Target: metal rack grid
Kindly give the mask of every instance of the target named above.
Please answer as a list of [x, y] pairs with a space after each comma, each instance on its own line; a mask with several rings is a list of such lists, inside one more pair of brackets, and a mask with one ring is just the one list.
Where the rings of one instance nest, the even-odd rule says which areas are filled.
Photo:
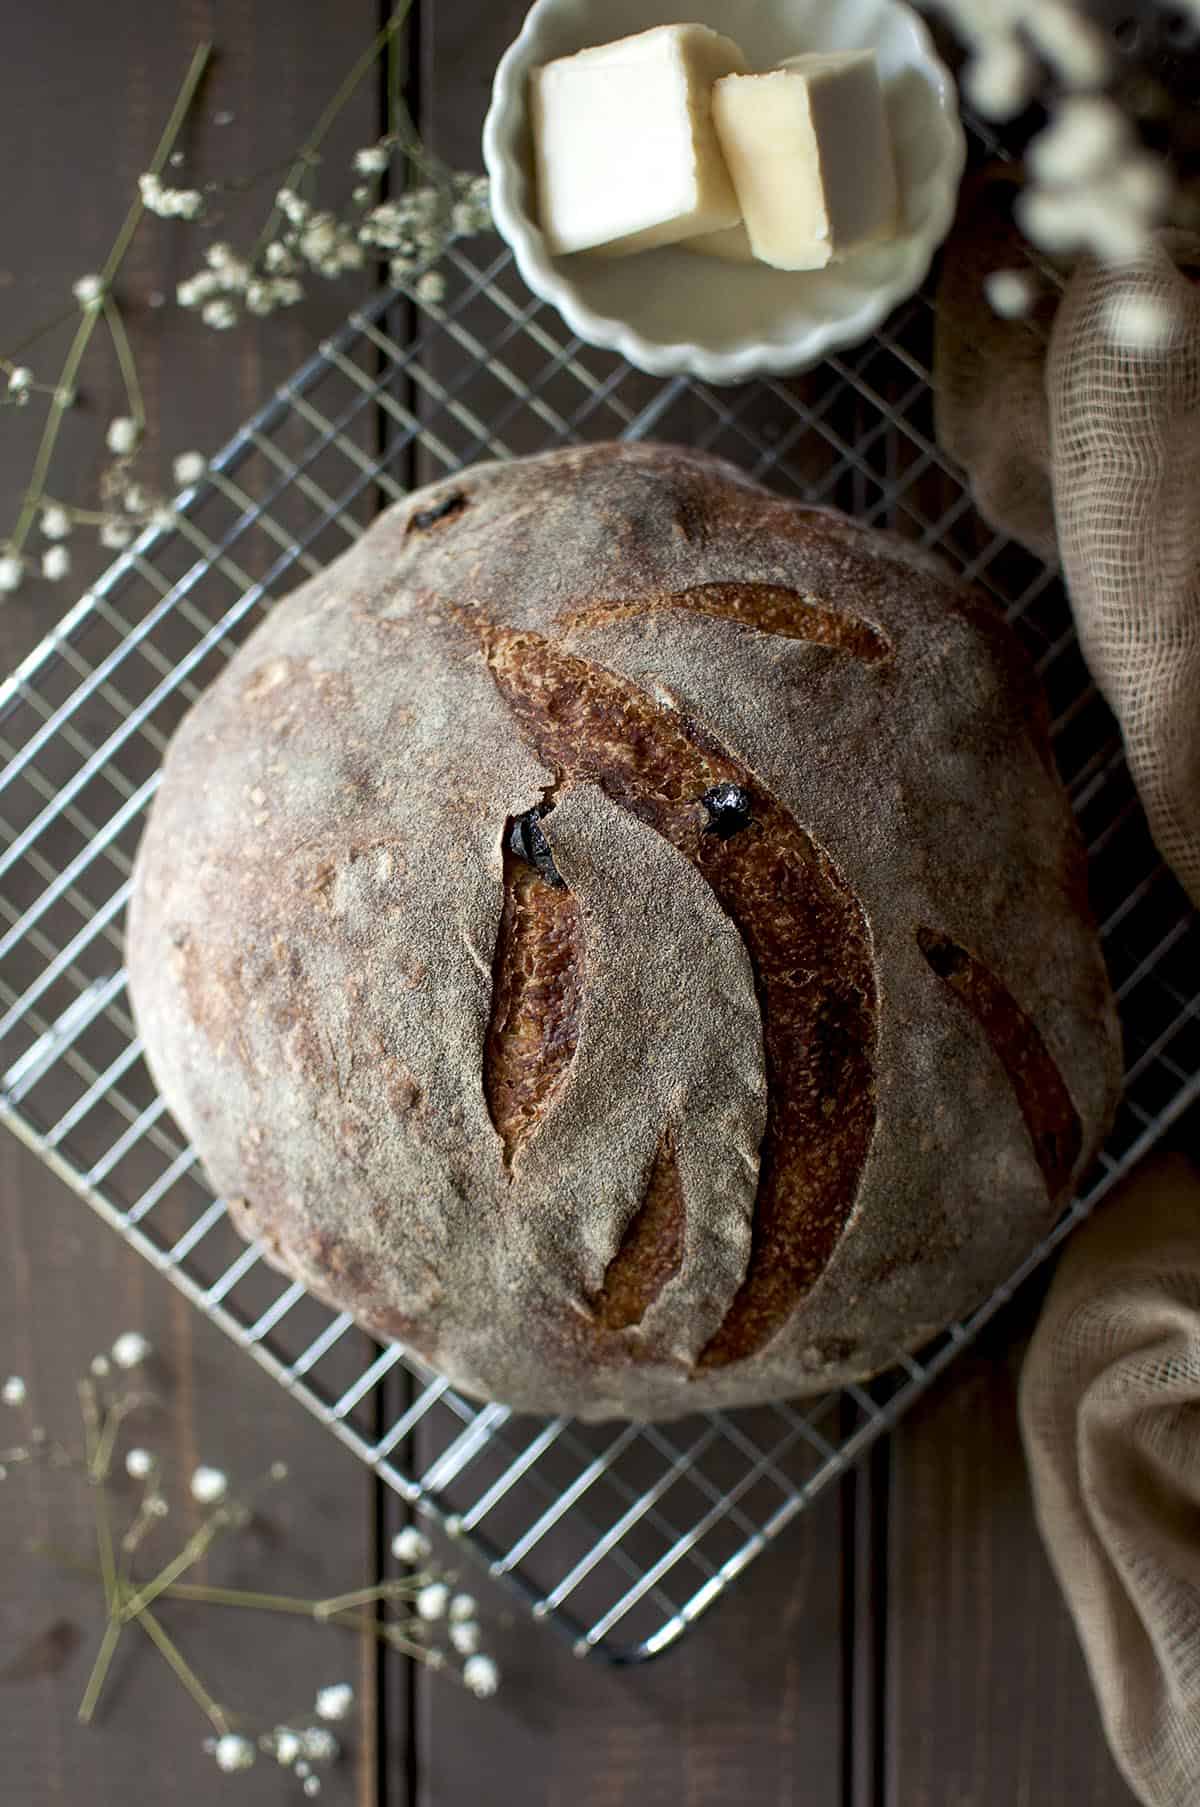
[[[1200, 927], [1151, 847], [1111, 720], [1086, 677], [1057, 578], [980, 522], [958, 473], [934, 445], [930, 375], [932, 307], [919, 295], [871, 342], [803, 376], [718, 391], [683, 378], [659, 383], [572, 338], [519, 284], [507, 253], [478, 240], [447, 255], [445, 301], [425, 307], [384, 295], [352, 319], [216, 457], [205, 480], [179, 497], [174, 526], [144, 533], [0, 691], [0, 1116], [116, 1228], [411, 1504], [440, 1517], [583, 1651], [630, 1661], [663, 1651], [832, 1479], [898, 1418], [1018, 1284], [1200, 1092]], [[1000, 601], [1033, 647], [1052, 701], [1056, 754], [1091, 851], [1093, 893], [1127, 1037], [1126, 1097], [1106, 1151], [1071, 1212], [982, 1310], [873, 1383], [820, 1399], [646, 1427], [542, 1422], [468, 1401], [399, 1347], [378, 1347], [239, 1242], [147, 1078], [125, 995], [120, 928], [134, 849], [166, 739], [186, 708], [276, 598], [343, 549], [384, 501], [469, 461], [611, 436], [681, 440], [725, 455], [786, 493], [832, 503], [933, 546]]]

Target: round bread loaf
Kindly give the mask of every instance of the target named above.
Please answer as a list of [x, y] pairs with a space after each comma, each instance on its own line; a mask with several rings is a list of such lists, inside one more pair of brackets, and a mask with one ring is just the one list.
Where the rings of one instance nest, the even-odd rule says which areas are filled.
[[1084, 856], [1049, 753], [1043, 702], [1027, 657], [988, 606], [911, 545], [770, 494], [713, 458], [662, 446], [601, 445], [469, 470], [395, 505], [346, 556], [273, 609], [174, 736], [137, 862], [127, 940], [132, 996], [153, 1075], [240, 1226], [279, 1265], [376, 1332], [402, 1340], [468, 1392], [536, 1411], [651, 1418], [823, 1389], [884, 1367], [983, 1298], [1051, 1224], [1104, 1134], [1120, 1083], [1117, 1023], [1088, 906]]

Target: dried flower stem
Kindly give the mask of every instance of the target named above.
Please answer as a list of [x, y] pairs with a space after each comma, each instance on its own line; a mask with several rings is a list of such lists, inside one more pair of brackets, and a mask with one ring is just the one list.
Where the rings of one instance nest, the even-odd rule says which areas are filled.
[[384, 1581], [341, 1595], [311, 1603], [312, 1615], [318, 1619], [327, 1619], [354, 1607], [384, 1600], [409, 1597], [415, 1593], [418, 1584], [412, 1581]]
[[211, 1695], [153, 1614], [144, 1608], [138, 1610], [137, 1620], [163, 1656], [188, 1693], [204, 1713], [217, 1732], [222, 1735], [230, 1730], [229, 1722], [224, 1711]]
[[72, 303], [33, 330], [21, 341], [11, 348], [10, 352], [0, 362], [7, 367], [29, 348], [68, 320], [74, 318], [78, 310], [77, 303]]
[[[331, 1603], [298, 1597], [184, 1583], [173, 1585], [164, 1590], [168, 1597], [184, 1599], [203, 1604], [272, 1612], [311, 1618], [355, 1632], [372, 1636], [401, 1652], [427, 1662], [429, 1658], [429, 1647], [405, 1635], [402, 1626], [365, 1615], [341, 1611], [335, 1613], [321, 1612]], [[369, 1593], [384, 1597], [382, 1590], [362, 1590], [364, 1595]]]
[[[43, 487], [80, 364], [102, 312], [108, 317], [107, 294], [145, 210], [140, 194], [134, 199], [99, 275], [101, 290], [106, 302], [104, 309], [85, 309], [68, 352], [46, 420], [28, 488], [9, 544], [13, 554], [19, 554], [30, 532], [41, 502]], [[179, 94], [149, 166], [151, 172], [158, 175], [165, 166], [211, 56], [212, 44], [202, 44], [194, 53]]]
[[106, 1495], [101, 1485], [93, 1482], [93, 1495], [96, 1523], [98, 1549], [106, 1602], [110, 1614], [116, 1610], [118, 1591], [116, 1564]]
[[169, 1597], [189, 1600], [201, 1603], [311, 1616], [318, 1602], [291, 1596], [229, 1588], [213, 1587], [203, 1584], [171, 1583], [163, 1591]]
[[76, 1716], [85, 1725], [91, 1721], [121, 1633], [124, 1628], [120, 1620], [110, 1617], [107, 1621], [104, 1634]]
[[225, 1515], [219, 1513], [214, 1515], [191, 1536], [172, 1560], [150, 1581], [127, 1598], [122, 1609], [124, 1619], [136, 1617], [145, 1611], [148, 1605], [171, 1586], [178, 1576], [184, 1573], [203, 1557], [227, 1521]]
[[[303, 144], [290, 165], [284, 189], [297, 189], [316, 161], [320, 147], [344, 106], [386, 46], [390, 45], [407, 18], [413, 0], [402, 0], [381, 30], [353, 65], [320, 116], [312, 132]], [[253, 247], [249, 260], [251, 268], [257, 268], [267, 244], [274, 238], [283, 218], [280, 208], [275, 204]]]
[[107, 1478], [110, 1470], [115, 1443], [125, 1418], [145, 1403], [145, 1395], [133, 1395], [114, 1404], [107, 1413], [100, 1427], [89, 1464], [89, 1474], [93, 1480], [102, 1481]]
[[104, 299], [104, 311], [127, 395], [130, 414], [135, 423], [139, 436], [145, 428], [146, 421], [143, 397], [133, 352], [121, 313], [109, 294]]

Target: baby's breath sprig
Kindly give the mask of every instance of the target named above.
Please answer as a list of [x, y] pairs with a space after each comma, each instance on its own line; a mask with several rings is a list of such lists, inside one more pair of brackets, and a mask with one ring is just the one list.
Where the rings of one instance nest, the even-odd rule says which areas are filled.
[[[94, 1718], [119, 1641], [132, 1626], [158, 1651], [209, 1724], [204, 1749], [221, 1771], [234, 1774], [267, 1755], [296, 1777], [306, 1798], [321, 1793], [320, 1768], [337, 1760], [341, 1746], [331, 1727], [347, 1719], [354, 1704], [354, 1689], [345, 1680], [324, 1681], [310, 1705], [257, 1734], [244, 1717], [222, 1704], [199, 1676], [158, 1616], [163, 1601], [288, 1615], [366, 1635], [453, 1679], [481, 1700], [495, 1694], [501, 1679], [496, 1661], [484, 1650], [477, 1602], [456, 1586], [457, 1575], [434, 1564], [431, 1542], [418, 1527], [409, 1524], [394, 1536], [389, 1550], [402, 1571], [335, 1595], [317, 1598], [196, 1583], [185, 1578], [222, 1536], [249, 1526], [257, 1492], [287, 1480], [287, 1465], [275, 1461], [254, 1488], [235, 1490], [223, 1469], [201, 1463], [187, 1479], [187, 1494], [205, 1514], [175, 1552], [149, 1577], [134, 1571], [149, 1536], [170, 1513], [159, 1457], [139, 1441], [118, 1452], [128, 1421], [158, 1403], [145, 1377], [154, 1352], [140, 1332], [126, 1331], [92, 1361], [77, 1386], [83, 1435], [82, 1451], [54, 1441], [33, 1418], [28, 1386], [16, 1373], [0, 1382], [0, 1407], [24, 1414], [29, 1426], [21, 1442], [0, 1451], [0, 1482], [18, 1465], [43, 1462], [51, 1468], [72, 1470], [87, 1484], [93, 1505], [96, 1553], [92, 1564], [39, 1542], [30, 1546], [69, 1571], [100, 1580], [104, 1605], [103, 1630], [77, 1715], [86, 1724]], [[117, 1515], [128, 1514], [128, 1480], [139, 1486], [137, 1505], [121, 1531]]]
[[[8, 358], [0, 360], [10, 397], [23, 405], [34, 392], [49, 393], [51, 400], [29, 483], [13, 531], [0, 548], [0, 591], [8, 593], [18, 588], [25, 571], [24, 547], [42, 506], [49, 469], [65, 413], [73, 405], [78, 372], [97, 326], [103, 320], [111, 334], [139, 435], [145, 421], [129, 340], [111, 289], [146, 208], [141, 194], [132, 202], [101, 271], [80, 277], [72, 287], [80, 318], [57, 382], [49, 388], [36, 382], [30, 367]], [[212, 46], [202, 43], [195, 52], [151, 162], [149, 173], [157, 178], [166, 165], [210, 59]], [[67, 574], [71, 561], [65, 548], [53, 548], [42, 557], [42, 573], [54, 582]], [[25, 343], [20, 352], [41, 337], [47, 326]]]
[[[491, 222], [486, 177], [448, 170], [424, 149], [400, 97], [398, 41], [413, 0], [401, 0], [375, 38], [357, 58], [296, 154], [255, 175], [187, 187], [166, 182], [163, 172], [183, 159], [173, 146], [210, 56], [209, 45], [198, 49], [155, 155], [138, 180], [138, 192], [111, 253], [101, 268], [75, 280], [71, 307], [0, 359], [0, 407], [25, 408], [43, 396], [50, 402], [28, 489], [12, 533], [0, 543], [0, 601], [33, 576], [60, 582], [72, 569], [72, 551], [64, 543], [75, 526], [95, 527], [103, 548], [120, 552], [144, 527], [169, 527], [176, 519], [166, 498], [137, 471], [148, 426], [135, 356], [113, 285], [127, 248], [144, 214], [192, 225], [210, 220], [217, 198], [241, 195], [270, 178], [275, 194], [265, 221], [246, 252], [223, 238], [206, 245], [199, 267], [177, 285], [175, 301], [214, 331], [229, 331], [247, 317], [263, 318], [303, 301], [311, 278], [338, 279], [384, 262], [395, 282], [428, 306], [443, 300], [445, 279], [431, 267], [454, 239], [487, 229]], [[46, 492], [49, 473], [64, 414], [74, 403], [82, 360], [100, 323], [108, 329], [126, 392], [128, 410], [109, 422], [104, 438], [111, 458], [99, 477], [99, 508], [85, 509]], [[324, 144], [336, 119], [381, 55], [388, 58], [388, 133], [351, 157], [352, 190], [340, 209], [318, 204], [314, 190]], [[54, 384], [42, 382], [27, 357], [44, 334], [76, 314], [79, 322], [62, 370]], [[174, 482], [184, 488], [205, 474], [201, 455], [187, 451], [174, 460]], [[26, 544], [38, 521], [49, 545], [32, 557]]]
[[[1037, 100], [1047, 117], [1026, 148], [1023, 183], [1013, 213], [1029, 245], [1026, 268], [992, 272], [985, 286], [994, 311], [1004, 318], [1030, 318], [1042, 296], [1063, 288], [1061, 261], [1086, 252], [1106, 265], [1132, 267], [1153, 247], [1157, 230], [1168, 223], [1193, 224], [1200, 213], [1200, 185], [1177, 182], [1165, 157], [1146, 147], [1135, 122], [1137, 115], [1169, 107], [1164, 91], [1145, 74], [1130, 82], [1123, 77], [1114, 41], [1089, 14], [1087, 0], [928, 0], [951, 22], [969, 49], [962, 85], [968, 102], [982, 118], [1002, 123], [1016, 118]], [[1180, 331], [1170, 300], [1135, 292], [1107, 313], [1100, 325], [1111, 340], [1140, 351], [1166, 348]], [[1193, 33], [1200, 33], [1200, 0], [1182, 0]], [[1143, 9], [1134, 28], [1153, 31], [1153, 9]], [[1162, 1], [1164, 12], [1178, 17], [1179, 6]], [[1154, 107], [1139, 104], [1137, 94], [1154, 97]]]

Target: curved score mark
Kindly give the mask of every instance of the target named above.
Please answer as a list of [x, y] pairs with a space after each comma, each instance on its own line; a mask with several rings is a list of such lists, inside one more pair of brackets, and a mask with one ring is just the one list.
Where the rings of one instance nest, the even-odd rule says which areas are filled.
[[[743, 1360], [770, 1340], [823, 1269], [852, 1209], [876, 1114], [873, 1069], [877, 1006], [869, 933], [861, 908], [820, 849], [748, 768], [710, 743], [676, 711], [657, 707], [636, 685], [605, 668], [576, 658], [540, 635], [475, 622], [492, 675], [525, 738], [559, 783], [590, 781], [658, 833], [696, 866], [741, 934], [752, 964], [762, 1015], [769, 1102], [747, 1272], [720, 1328], [698, 1358], [703, 1367]], [[720, 783], [738, 784], [753, 798], [754, 822], [728, 841], [705, 833], [701, 794]]]
[[676, 591], [652, 591], [626, 601], [602, 601], [558, 617], [555, 624], [566, 632], [667, 611], [686, 611], [729, 621], [760, 633], [828, 645], [870, 663], [891, 656], [891, 643], [877, 627], [860, 617], [836, 610], [818, 597], [786, 587], [754, 582], [716, 581]]
[[1082, 1148], [1082, 1124], [1061, 1074], [1038, 1029], [997, 977], [978, 959], [948, 937], [921, 924], [917, 930], [918, 945], [929, 966], [974, 1015], [1007, 1076], [1024, 1119], [1051, 1199], [1055, 1199], [1068, 1183]]
[[582, 917], [578, 899], [564, 886], [552, 884], [509, 848], [509, 823], [504, 834], [503, 877], [504, 898], [493, 966], [492, 1012], [484, 1048], [483, 1079], [485, 1098], [491, 1119], [503, 1143], [505, 1165], [510, 1169], [517, 1153], [565, 1077], [577, 1045], [582, 1007], [584, 956]]
[[606, 1330], [619, 1330], [640, 1324], [647, 1310], [683, 1264], [685, 1224], [685, 1206], [672, 1137], [668, 1131], [656, 1152], [643, 1198], [607, 1268], [601, 1289], [589, 1300], [596, 1323]]

